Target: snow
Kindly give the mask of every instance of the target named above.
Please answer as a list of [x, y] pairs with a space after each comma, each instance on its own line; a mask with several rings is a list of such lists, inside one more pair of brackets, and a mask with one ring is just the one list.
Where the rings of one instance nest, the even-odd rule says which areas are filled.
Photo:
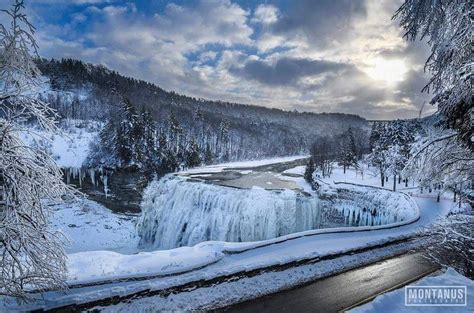
[[474, 282], [468, 278], [458, 273], [453, 268], [448, 268], [446, 272], [440, 275], [425, 277], [415, 283], [409, 285], [424, 286], [467, 286], [467, 306], [445, 307], [447, 306], [405, 306], [405, 289], [401, 288], [381, 295], [377, 297], [372, 301], [359, 307], [357, 307], [349, 311], [355, 313], [383, 312], [388, 313], [392, 312], [396, 313], [407, 312], [418, 312], [422, 313], [429, 312], [445, 312], [448, 310], [458, 312], [473, 312], [474, 308]]
[[89, 283], [106, 279], [111, 280], [128, 276], [138, 277], [150, 275], [150, 273], [159, 273], [159, 275], [166, 275], [185, 272], [197, 268], [214, 263], [222, 258], [222, 252], [216, 250], [211, 246], [204, 246], [195, 247], [183, 247], [170, 250], [149, 252], [143, 252], [132, 255], [125, 255], [109, 251], [97, 251], [76, 253], [69, 256], [68, 261], [69, 268], [68, 279], [74, 281], [86, 281]]
[[90, 149], [88, 145], [96, 138], [101, 127], [101, 124], [96, 122], [76, 120], [68, 120], [60, 125], [61, 133], [52, 135], [36, 129], [32, 127], [31, 132], [22, 134], [22, 136], [26, 143], [32, 146], [37, 146], [45, 148], [55, 160], [58, 165], [63, 168], [80, 168], [87, 157]]
[[51, 224], [53, 228], [61, 231], [68, 238], [68, 243], [65, 248], [66, 252], [70, 254], [78, 252], [102, 250], [106, 250], [129, 254], [137, 252], [138, 238], [135, 231], [135, 224], [136, 216], [132, 215], [117, 214], [97, 203], [93, 201], [85, 199], [74, 200], [52, 207]]

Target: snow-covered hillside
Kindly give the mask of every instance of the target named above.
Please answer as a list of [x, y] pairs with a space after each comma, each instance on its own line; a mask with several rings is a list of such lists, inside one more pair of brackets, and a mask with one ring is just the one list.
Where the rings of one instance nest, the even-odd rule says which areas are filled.
[[56, 134], [51, 134], [38, 130], [34, 127], [29, 128], [29, 132], [21, 134], [23, 138], [28, 145], [43, 149], [49, 153], [55, 160], [58, 165], [63, 168], [80, 168], [87, 157], [89, 153], [91, 142], [96, 139], [99, 132], [102, 127], [102, 123], [98, 122], [78, 120], [64, 120], [59, 125], [60, 133]]

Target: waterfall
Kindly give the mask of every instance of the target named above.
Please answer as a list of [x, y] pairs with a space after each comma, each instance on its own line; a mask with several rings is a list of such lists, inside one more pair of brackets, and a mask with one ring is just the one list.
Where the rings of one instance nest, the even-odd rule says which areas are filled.
[[166, 249], [182, 246], [190, 246], [203, 241], [214, 240], [233, 242], [264, 240], [296, 232], [318, 228], [320, 221], [320, 207], [318, 198], [304, 195], [289, 190], [279, 191], [269, 191], [262, 188], [241, 189], [214, 185], [201, 182], [194, 182], [178, 176], [170, 175], [158, 181], [153, 181], [145, 190], [143, 200], [141, 205], [142, 213], [137, 225], [138, 231], [141, 238], [140, 245], [151, 245], [155, 248]]

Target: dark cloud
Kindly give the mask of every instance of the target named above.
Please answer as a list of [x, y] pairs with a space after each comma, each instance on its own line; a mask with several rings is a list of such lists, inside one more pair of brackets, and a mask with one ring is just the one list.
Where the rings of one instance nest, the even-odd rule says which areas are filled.
[[308, 76], [314, 76], [326, 73], [339, 73], [344, 70], [353, 67], [349, 64], [333, 62], [322, 60], [315, 60], [299, 58], [290, 58], [286, 57], [280, 59], [274, 64], [269, 64], [260, 60], [253, 60], [249, 61], [241, 68], [232, 68], [231, 72], [247, 79], [252, 79], [268, 85], [279, 85], [284, 86], [293, 85], [297, 83], [299, 79]]
[[282, 34], [297, 33], [305, 35], [314, 45], [323, 46], [332, 41], [335, 37], [340, 41], [351, 27], [352, 21], [358, 17], [364, 17], [366, 14], [365, 0], [300, 0], [293, 2], [293, 5], [287, 13], [283, 15], [281, 19], [273, 25], [273, 32], [277, 34]]
[[377, 55], [387, 59], [404, 59], [409, 60], [411, 64], [417, 64], [421, 65], [425, 63], [427, 59], [430, 54], [429, 46], [423, 41], [408, 41], [406, 46], [389, 49], [382, 49], [378, 51]]

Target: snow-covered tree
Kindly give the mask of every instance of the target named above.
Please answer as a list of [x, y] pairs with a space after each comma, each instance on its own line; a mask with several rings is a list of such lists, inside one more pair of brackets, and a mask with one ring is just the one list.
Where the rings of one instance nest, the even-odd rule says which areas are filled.
[[417, 178], [422, 186], [431, 186], [435, 185], [454, 190], [455, 194], [461, 192], [465, 198], [472, 202], [473, 163], [474, 139], [472, 94], [472, 2], [467, 0], [406, 0], [402, 6], [398, 9], [394, 16], [405, 30], [405, 37], [410, 40], [427, 38], [431, 49], [431, 54], [424, 67], [431, 72], [432, 77], [424, 89], [433, 92], [434, 96], [431, 102], [438, 105], [437, 122], [429, 126], [431, 128], [413, 147], [409, 165], [404, 172]]
[[387, 174], [388, 163], [386, 158], [387, 156], [388, 143], [386, 141], [384, 136], [385, 130], [385, 124], [379, 123], [373, 124], [370, 139], [371, 152], [368, 158], [370, 164], [378, 169], [381, 180], [381, 186], [384, 187], [385, 182], [385, 178]]
[[206, 147], [204, 155], [204, 161], [206, 165], [212, 164], [213, 160], [213, 156], [211, 148], [209, 142], [207, 142], [206, 145]]
[[307, 164], [305, 168], [304, 178], [307, 182], [311, 184], [313, 181], [313, 174], [315, 170], [315, 167], [314, 162], [312, 157], [310, 157]]
[[26, 146], [19, 137], [20, 133], [29, 131], [22, 126], [22, 122], [29, 120], [35, 121], [43, 130], [52, 132], [56, 130], [54, 118], [57, 114], [45, 103], [37, 99], [37, 93], [42, 84], [40, 73], [33, 60], [37, 47], [34, 37], [34, 29], [23, 12], [24, 6], [22, 0], [16, 0], [11, 9], [3, 11], [11, 21], [10, 25], [0, 24], [0, 202], [0, 294], [15, 296], [20, 298], [27, 297], [26, 288], [45, 289], [63, 287], [65, 278], [66, 266], [61, 236], [50, 229], [48, 223], [49, 211], [47, 205], [61, 200], [69, 190], [62, 180], [62, 173], [53, 160], [43, 151]]
[[186, 152], [186, 156], [185, 165], [190, 168], [199, 166], [201, 163], [200, 149], [197, 143], [194, 139], [191, 139], [191, 141]]
[[474, 216], [466, 214], [455, 214], [441, 219], [431, 227], [422, 230], [421, 234], [424, 241], [423, 248], [423, 255], [431, 261], [447, 267], [453, 267], [460, 273], [472, 279], [474, 278], [474, 254], [472, 253], [474, 248], [474, 227], [471, 226], [474, 224]]
[[474, 193], [472, 187], [474, 163], [474, 158], [472, 153], [467, 147], [460, 145], [458, 140], [453, 135], [455, 132], [427, 125], [423, 135], [419, 138], [413, 146], [411, 156], [407, 166], [404, 170], [404, 175], [413, 177], [419, 183], [421, 187], [441, 186], [443, 190], [450, 190], [459, 196], [459, 200], [464, 200], [472, 203], [474, 197]]
[[316, 139], [311, 147], [311, 153], [315, 166], [321, 173], [322, 177], [330, 176], [332, 171], [332, 164], [337, 158], [337, 148], [332, 137], [327, 136], [323, 136]]
[[351, 166], [356, 167], [358, 163], [357, 154], [358, 156], [355, 140], [354, 134], [352, 128], [349, 127], [347, 131], [343, 133], [340, 137], [340, 151], [339, 162], [343, 167], [343, 172], [345, 173], [347, 168]]
[[427, 38], [431, 49], [431, 53], [424, 66], [432, 73], [432, 77], [424, 89], [435, 93], [431, 103], [438, 105], [438, 110], [443, 118], [441, 122], [446, 127], [456, 131], [456, 135], [472, 152], [474, 148], [473, 112], [472, 101], [472, 68], [473, 64], [472, 53], [472, 1], [466, 0], [406, 0], [393, 16], [399, 21], [405, 32], [405, 38], [411, 40]]
[[411, 146], [414, 140], [414, 132], [417, 131], [414, 123], [405, 121], [396, 120], [391, 122], [377, 124], [373, 125], [371, 137], [371, 143], [372, 151], [368, 158], [371, 164], [379, 169], [381, 180], [381, 185], [384, 186], [384, 178], [388, 178], [388, 174], [393, 176], [393, 190], [396, 189], [397, 176], [400, 184], [401, 180], [401, 173], [409, 160]]

